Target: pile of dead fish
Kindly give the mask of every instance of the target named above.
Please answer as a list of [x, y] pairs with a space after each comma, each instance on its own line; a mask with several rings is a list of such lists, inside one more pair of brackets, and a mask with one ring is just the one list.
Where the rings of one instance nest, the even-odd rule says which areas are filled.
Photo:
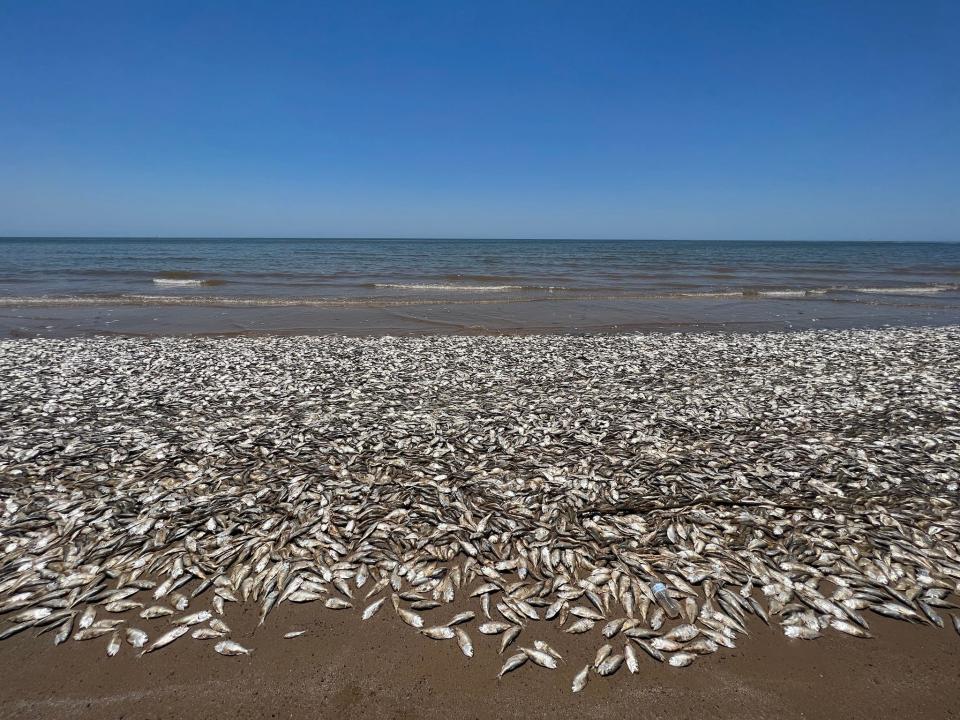
[[[428, 638], [456, 641], [468, 657], [480, 635], [495, 635], [506, 658], [501, 675], [528, 663], [555, 668], [559, 654], [535, 635], [547, 622], [581, 635], [590, 663], [574, 677], [573, 688], [648, 658], [680, 667], [737, 642], [753, 622], [777, 625], [791, 638], [811, 639], [832, 631], [868, 639], [870, 612], [914, 623], [942, 625], [960, 584], [960, 328], [834, 332], [534, 337], [115, 339], [6, 341], [0, 347], [0, 638], [28, 631], [60, 642], [105, 637], [111, 656], [126, 642], [149, 653], [189, 633], [227, 655], [250, 652], [230, 637], [230, 604], [257, 603], [262, 623], [282, 603], [315, 602], [333, 610], [354, 608], [363, 620], [387, 610]], [[664, 582], [680, 611], [671, 619], [650, 592], [652, 583]], [[443, 622], [431, 621], [451, 602], [462, 611]], [[151, 643], [142, 620], [166, 624]]]

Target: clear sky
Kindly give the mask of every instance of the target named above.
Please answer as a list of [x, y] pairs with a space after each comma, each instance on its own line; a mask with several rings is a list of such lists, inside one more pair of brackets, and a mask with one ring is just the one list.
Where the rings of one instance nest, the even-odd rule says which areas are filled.
[[960, 2], [818, 0], [707, 2], [494, 2], [324, 2], [0, 0], [0, 235], [228, 235], [960, 240]]

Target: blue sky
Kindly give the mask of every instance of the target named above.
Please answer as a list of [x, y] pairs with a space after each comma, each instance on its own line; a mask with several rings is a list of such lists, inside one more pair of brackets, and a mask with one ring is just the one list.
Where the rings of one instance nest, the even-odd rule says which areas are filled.
[[228, 235], [960, 240], [960, 5], [954, 2], [541, 2], [191, 2], [2, 0], [0, 4], [0, 235]]

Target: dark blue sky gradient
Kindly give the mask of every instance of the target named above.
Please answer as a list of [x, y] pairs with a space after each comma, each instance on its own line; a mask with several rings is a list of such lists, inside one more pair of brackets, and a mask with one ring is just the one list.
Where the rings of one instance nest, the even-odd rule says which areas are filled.
[[476, 2], [98, 2], [0, 1], [0, 234], [382, 236], [960, 240], [960, 5], [954, 2]]

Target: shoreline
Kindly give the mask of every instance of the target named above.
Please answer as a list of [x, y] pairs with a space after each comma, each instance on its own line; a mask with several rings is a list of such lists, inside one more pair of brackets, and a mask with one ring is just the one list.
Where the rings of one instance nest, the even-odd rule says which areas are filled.
[[735, 296], [704, 299], [699, 297], [593, 300], [557, 299], [516, 302], [486, 301], [447, 302], [435, 301], [395, 305], [344, 304], [340, 305], [214, 306], [180, 304], [128, 305], [99, 304], [34, 306], [0, 305], [0, 337], [77, 337], [101, 335], [141, 335], [152, 336], [297, 334], [310, 335], [337, 334], [355, 336], [441, 334], [516, 334], [692, 330], [863, 329], [904, 326], [942, 326], [960, 323], [960, 304], [950, 296], [898, 297], [895, 302], [865, 294], [856, 301], [816, 296], [797, 298]]
[[[942, 327], [757, 333], [374, 337], [318, 336], [84, 338], [0, 340], [0, 619], [1, 717], [304, 716], [441, 717], [460, 707], [468, 717], [619, 716], [643, 709], [652, 717], [702, 717], [705, 708], [742, 717], [950, 717], [960, 700], [960, 638], [954, 628], [960, 582], [960, 325]], [[212, 639], [184, 636], [142, 657], [124, 633], [135, 626], [154, 642], [179, 621]], [[605, 677], [590, 669], [585, 689], [571, 693], [571, 681], [607, 645], [618, 665]], [[665, 581], [682, 617], [666, 618], [649, 588]], [[223, 658], [213, 646], [229, 639], [254, 653]], [[469, 634], [473, 649], [468, 659], [454, 627]], [[534, 653], [539, 642], [562, 657], [558, 662]], [[497, 678], [506, 659], [519, 657], [520, 667]], [[85, 616], [97, 637], [78, 636]], [[479, 629], [488, 621], [502, 624], [493, 635]]]

